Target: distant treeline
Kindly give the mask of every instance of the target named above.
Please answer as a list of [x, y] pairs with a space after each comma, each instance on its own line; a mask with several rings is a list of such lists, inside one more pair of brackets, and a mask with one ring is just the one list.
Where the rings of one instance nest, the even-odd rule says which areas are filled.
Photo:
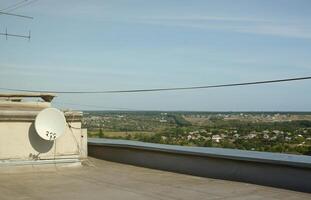
[[83, 112], [86, 114], [94, 115], [117, 114], [123, 114], [142, 115], [157, 115], [163, 113], [184, 115], [182, 114], [196, 114], [209, 115], [226, 114], [224, 115], [231, 114], [239, 114], [244, 113], [242, 114], [257, 115], [263, 114], [266, 115], [285, 114], [294, 115], [311, 115], [311, 111], [302, 112], [294, 111], [267, 111], [259, 112], [261, 111], [251, 111], [239, 112], [235, 111], [229, 112], [231, 111], [226, 112], [218, 111], [213, 112], [205, 111], [128, 111], [120, 110], [108, 111], [110, 110], [105, 111], [97, 110], [99, 111], [94, 111], [84, 110]]
[[181, 115], [177, 114], [170, 114], [166, 116], [173, 118], [175, 122], [176, 125], [179, 126], [191, 126], [192, 124], [188, 121], [184, 119]]

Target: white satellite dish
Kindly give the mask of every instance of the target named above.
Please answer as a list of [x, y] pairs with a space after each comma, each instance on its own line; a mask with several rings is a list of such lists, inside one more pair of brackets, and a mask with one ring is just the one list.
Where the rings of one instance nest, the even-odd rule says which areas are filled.
[[38, 134], [42, 139], [47, 140], [54, 140], [61, 136], [65, 132], [66, 124], [66, 120], [64, 114], [59, 110], [55, 108], [47, 108], [43, 110], [42, 110], [37, 116], [35, 120], [35, 128]]

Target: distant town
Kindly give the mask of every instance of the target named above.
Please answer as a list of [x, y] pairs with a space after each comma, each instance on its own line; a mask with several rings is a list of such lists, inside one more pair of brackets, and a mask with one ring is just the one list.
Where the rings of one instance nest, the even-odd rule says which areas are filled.
[[89, 137], [93, 137], [123, 139], [133, 140], [156, 143], [194, 146], [232, 148], [245, 150], [275, 152], [298, 154], [311, 155], [311, 113], [305, 112], [237, 112], [222, 112], [218, 113], [210, 112], [167, 112], [145, 111], [126, 112], [122, 111], [85, 111], [83, 119], [83, 126], [88, 128]]

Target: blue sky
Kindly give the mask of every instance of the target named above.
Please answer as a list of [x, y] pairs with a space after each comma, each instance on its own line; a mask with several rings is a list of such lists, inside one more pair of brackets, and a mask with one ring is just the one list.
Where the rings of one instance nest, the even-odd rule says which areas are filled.
[[[13, 12], [33, 16], [35, 20], [28, 20], [0, 15], [0, 31], [4, 32], [6, 27], [10, 33], [27, 34], [30, 29], [33, 37], [30, 42], [17, 38], [10, 38], [6, 41], [4, 37], [0, 38], [0, 87], [43, 90], [104, 90], [194, 86], [306, 76], [311, 76], [311, 0], [301, 0], [225, 0], [221, 1], [197, 0], [192, 1], [178, 0], [102, 0], [80, 1], [40, 0], [35, 3]], [[290, 110], [311, 111], [311, 102], [310, 81], [288, 83], [232, 88], [224, 88], [205, 90], [133, 94], [71, 95], [60, 95], [55, 101], [55, 106], [77, 109], [99, 109], [122, 108], [149, 110], [187, 110], [210, 111], [286, 111]], [[12, 4], [12, 0], [1, 0], [0, 9]], [[95, 107], [65, 104], [60, 103], [83, 104], [99, 106]]]

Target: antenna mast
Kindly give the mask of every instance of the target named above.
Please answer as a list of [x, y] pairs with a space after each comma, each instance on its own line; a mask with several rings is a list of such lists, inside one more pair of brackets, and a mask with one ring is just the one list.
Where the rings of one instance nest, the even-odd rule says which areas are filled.
[[[6, 15], [6, 16], [22, 18], [27, 19], [34, 19], [33, 17], [24, 15], [17, 14], [9, 12], [3, 12], [9, 8], [11, 8], [11, 10], [19, 8], [20, 6], [27, 5], [30, 3], [37, 1], [35, 0], [32, 1], [27, 4], [24, 4], [27, 1], [20, 2], [8, 7], [8, 8], [4, 9], [0, 10], [0, 15]], [[5, 32], [0, 32], [0, 36], [5, 36], [6, 40], [8, 40], [8, 37], [16, 37], [28, 39], [29, 42], [31, 38], [31, 33], [30, 29], [28, 35], [24, 35], [18, 34], [8, 33], [7, 28], [6, 28]], [[20, 4], [23, 4], [17, 7], [14, 6], [16, 6]], [[14, 8], [11, 7], [16, 7]]]
[[28, 39], [30, 42], [31, 36], [31, 32], [29, 29], [29, 33], [28, 35], [24, 35], [16, 34], [8, 33], [7, 29], [6, 28], [5, 32], [0, 32], [1, 37], [2, 36], [5, 36], [7, 41], [8, 39], [8, 37], [16, 37]]

